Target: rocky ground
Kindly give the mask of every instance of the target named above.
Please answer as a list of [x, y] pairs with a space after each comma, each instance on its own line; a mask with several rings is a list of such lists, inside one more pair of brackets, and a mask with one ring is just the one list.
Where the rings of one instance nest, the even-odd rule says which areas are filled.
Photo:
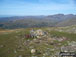
[[[14, 30], [10, 31], [12, 30], [7, 31], [5, 30], [4, 32], [0, 32], [0, 57], [58, 57], [61, 50], [62, 51], [71, 51], [72, 48], [72, 51], [76, 51], [76, 34], [74, 33], [65, 32], [65, 30], [64, 32], [59, 30], [62, 28], [53, 28], [55, 29], [52, 28], [38, 28], [43, 30], [43, 31], [47, 31], [48, 33], [45, 37], [37, 38], [27, 38], [26, 39], [25, 34], [29, 34], [30, 28], [26, 29], [18, 29]], [[37, 28], [35, 28], [33, 29], [39, 29]], [[68, 49], [69, 46], [71, 48]], [[66, 47], [66, 50], [63, 49], [65, 49]], [[64, 29], [65, 29], [64, 27], [63, 31]]]

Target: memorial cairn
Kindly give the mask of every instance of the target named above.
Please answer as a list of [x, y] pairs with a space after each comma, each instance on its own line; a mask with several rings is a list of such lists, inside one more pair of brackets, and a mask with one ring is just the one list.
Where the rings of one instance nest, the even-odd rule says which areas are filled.
[[40, 29], [36, 30], [32, 29], [31, 31], [30, 29], [30, 34], [32, 38], [37, 38], [46, 37], [47, 36], [47, 32], [44, 32], [44, 31]]

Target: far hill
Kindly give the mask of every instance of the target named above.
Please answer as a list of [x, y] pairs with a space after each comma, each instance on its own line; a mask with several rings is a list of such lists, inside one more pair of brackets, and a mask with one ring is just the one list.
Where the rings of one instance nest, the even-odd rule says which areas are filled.
[[[62, 14], [55, 14], [56, 15], [41, 16], [43, 15], [39, 16], [20, 16], [6, 17], [1, 17], [0, 20], [0, 28], [11, 29], [18, 28], [22, 28], [35, 27], [49, 27], [62, 26], [75, 25], [76, 23], [75, 19], [76, 21], [76, 15], [70, 14], [66, 15]], [[73, 21], [74, 19], [74, 23]]]
[[65, 20], [57, 24], [56, 26], [62, 26], [60, 27], [67, 26], [76, 25], [76, 17], [72, 17], [74, 18], [71, 18], [67, 20]]

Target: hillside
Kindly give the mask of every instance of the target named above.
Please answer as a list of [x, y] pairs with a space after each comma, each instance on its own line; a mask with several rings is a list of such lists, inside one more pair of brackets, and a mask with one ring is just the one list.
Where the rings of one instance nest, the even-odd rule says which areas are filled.
[[67, 26], [76, 25], [76, 17], [72, 18], [68, 19], [70, 20], [65, 20], [57, 24], [56, 26], [62, 26], [60, 27]]
[[[61, 52], [61, 48], [68, 47], [70, 47], [62, 50], [69, 50], [69, 49], [73, 51], [72, 48], [73, 50], [76, 46], [75, 42], [76, 44], [76, 33], [70, 33], [67, 31], [68, 32], [63, 31], [68, 29], [67, 28], [71, 30], [69, 31], [72, 31], [74, 27], [76, 28], [76, 26], [69, 26], [70, 27], [65, 28], [67, 27], [60, 28], [62, 27], [58, 27], [54, 28], [56, 27], [52, 27], [38, 28], [32, 28], [22, 29], [18, 29], [6, 30], [2, 30], [1, 28], [0, 33], [0, 57], [38, 57], [36, 56], [40, 57], [44, 57], [42, 56], [47, 57], [57, 56], [58, 57], [59, 55], [60, 50]], [[30, 33], [30, 31], [31, 29], [35, 29], [36, 30], [40, 29], [49, 33], [47, 35], [46, 37], [37, 38], [33, 38], [29, 37], [31, 38], [26, 38], [25, 35]], [[33, 54], [31, 52], [32, 48], [33, 49], [37, 51]], [[60, 31], [61, 28], [62, 31]], [[74, 52], [76, 50], [75, 48]]]
[[55, 14], [55, 15], [41, 16], [18, 16], [10, 17], [6, 17], [2, 18], [4, 17], [0, 18], [0, 28], [9, 29], [22, 28], [28, 28], [32, 27], [30, 28], [35, 27], [48, 27], [61, 26], [69, 26], [67, 25], [71, 26], [69, 25], [75, 25], [76, 23], [75, 19], [76, 21], [76, 15], [70, 14], [66, 15], [62, 14]]

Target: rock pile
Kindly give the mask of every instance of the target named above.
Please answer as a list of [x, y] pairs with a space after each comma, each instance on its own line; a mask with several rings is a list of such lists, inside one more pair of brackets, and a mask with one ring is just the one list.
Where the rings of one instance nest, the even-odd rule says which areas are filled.
[[42, 30], [41, 29], [35, 30], [32, 29], [30, 32], [31, 37], [42, 38], [40, 37], [45, 37], [47, 33], [48, 32], [45, 32]]

